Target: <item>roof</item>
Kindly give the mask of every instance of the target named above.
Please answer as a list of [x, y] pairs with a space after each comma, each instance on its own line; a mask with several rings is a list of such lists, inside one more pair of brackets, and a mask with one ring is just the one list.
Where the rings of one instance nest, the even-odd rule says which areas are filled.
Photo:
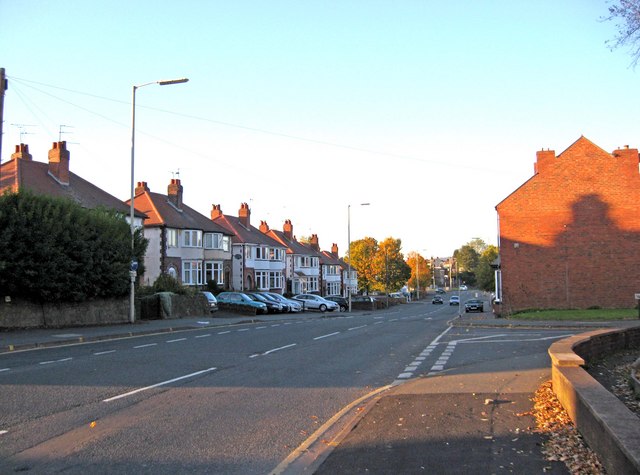
[[257, 228], [249, 224], [249, 227], [245, 227], [241, 222], [239, 217], [222, 214], [213, 221], [215, 223], [220, 225], [226, 229], [232, 234], [234, 234], [234, 242], [237, 243], [247, 244], [264, 245], [271, 247], [277, 247], [284, 248], [286, 247], [276, 240], [264, 233], [263, 233]]
[[328, 251], [321, 251], [321, 255], [320, 262], [323, 265], [331, 265], [346, 266], [346, 265], [341, 259], [330, 252]]
[[145, 190], [135, 195], [134, 200], [134, 205], [136, 209], [143, 212], [149, 217], [145, 223], [145, 227], [157, 227], [164, 226], [179, 229], [195, 229], [207, 232], [215, 232], [227, 235], [233, 235], [233, 233], [186, 205], [183, 203], [181, 209], [176, 208], [169, 200], [168, 196]]
[[305, 255], [310, 256], [319, 257], [322, 255], [315, 250], [299, 242], [295, 238], [291, 239], [288, 239], [283, 231], [279, 231], [271, 228], [268, 232], [268, 235], [275, 239], [287, 248], [287, 253], [290, 254]]
[[[41, 162], [19, 158], [14, 158], [0, 165], [0, 192], [7, 190], [14, 192], [26, 190], [36, 194], [70, 199], [87, 209], [102, 207], [113, 209], [127, 215], [130, 213], [130, 207], [124, 202], [74, 173], [69, 172], [69, 184], [60, 184], [49, 172], [49, 164]], [[147, 217], [139, 211], [134, 214], [142, 219]]]

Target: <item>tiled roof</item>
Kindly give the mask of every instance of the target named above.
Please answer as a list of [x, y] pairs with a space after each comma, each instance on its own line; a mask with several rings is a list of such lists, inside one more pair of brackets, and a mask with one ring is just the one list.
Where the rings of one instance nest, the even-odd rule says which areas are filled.
[[291, 240], [286, 237], [283, 231], [274, 230], [273, 228], [268, 231], [268, 235], [269, 235], [284, 245], [287, 249], [287, 253], [290, 254], [305, 255], [310, 256], [319, 257], [322, 255], [313, 249], [297, 241], [295, 238]]
[[135, 209], [145, 213], [149, 218], [145, 223], [145, 227], [165, 226], [178, 229], [195, 229], [207, 232], [215, 232], [227, 235], [233, 235], [233, 233], [183, 203], [180, 210], [171, 203], [166, 195], [148, 191], [144, 191], [135, 195], [134, 202]]
[[247, 229], [241, 222], [240, 218], [235, 216], [231, 216], [223, 214], [214, 220], [214, 223], [219, 224], [228, 230], [230, 233], [235, 235], [233, 239], [235, 244], [236, 243], [264, 245], [271, 247], [279, 247], [284, 248], [286, 247], [276, 240], [269, 236], [263, 233], [257, 228], [251, 225]]
[[[0, 193], [8, 189], [14, 192], [22, 190], [27, 190], [35, 194], [66, 198], [71, 199], [85, 208], [91, 209], [99, 207], [104, 207], [118, 211], [128, 215], [130, 211], [129, 206], [119, 199], [113, 196], [86, 180], [69, 171], [69, 185], [61, 184], [49, 174], [49, 165], [46, 163], [22, 159], [14, 158], [0, 165]], [[137, 212], [136, 217], [145, 218], [144, 214]]]

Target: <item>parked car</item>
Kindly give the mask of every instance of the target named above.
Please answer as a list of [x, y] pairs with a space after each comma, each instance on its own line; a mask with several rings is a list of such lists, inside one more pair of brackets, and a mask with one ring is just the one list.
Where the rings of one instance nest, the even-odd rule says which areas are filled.
[[217, 299], [215, 297], [211, 292], [207, 291], [200, 292], [204, 295], [207, 300], [209, 304], [210, 312], [212, 313], [217, 311], [218, 309]]
[[218, 294], [217, 299], [219, 303], [226, 303], [249, 306], [255, 308], [258, 313], [267, 313], [267, 306], [263, 302], [255, 301], [245, 294], [241, 292], [233, 292], [223, 292]]
[[339, 310], [339, 305], [336, 303], [314, 294], [299, 294], [295, 296], [294, 295], [293, 299], [304, 303], [303, 309], [314, 309], [318, 310], [322, 312], [329, 311]]
[[280, 294], [272, 292], [261, 292], [261, 293], [278, 301], [288, 307], [288, 312], [302, 312], [302, 307], [301, 303], [291, 299], [289, 299]]
[[357, 302], [363, 302], [372, 303], [376, 300], [371, 296], [365, 295], [353, 295], [351, 299], [352, 303]]
[[458, 295], [454, 295], [450, 297], [449, 301], [449, 305], [458, 305], [460, 304], [460, 300]]
[[249, 292], [245, 294], [253, 300], [264, 303], [266, 305], [268, 313], [283, 313], [283, 305], [278, 302], [272, 300], [267, 298], [259, 293], [255, 292]]
[[465, 313], [470, 312], [484, 312], [484, 303], [482, 300], [476, 299], [471, 299], [467, 301], [466, 301], [464, 305], [465, 309]]
[[444, 302], [443, 298], [439, 295], [435, 295], [432, 300], [432, 304], [443, 304]]
[[327, 296], [326, 299], [334, 302], [338, 304], [339, 306], [340, 311], [347, 311], [349, 306], [348, 301], [349, 300], [341, 296]]
[[441, 288], [437, 288], [436, 290], [436, 294], [445, 294], [446, 292], [445, 290]]
[[461, 285], [460, 288], [461, 291], [467, 291], [468, 289], [469, 288], [465, 285]]

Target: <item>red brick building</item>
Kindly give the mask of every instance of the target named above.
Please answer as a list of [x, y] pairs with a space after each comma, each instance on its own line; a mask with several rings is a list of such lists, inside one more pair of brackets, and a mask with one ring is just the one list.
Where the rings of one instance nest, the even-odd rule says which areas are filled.
[[535, 308], [631, 308], [636, 304], [634, 293], [640, 293], [640, 179], [638, 150], [626, 146], [611, 153], [605, 151], [584, 137], [580, 138], [557, 157], [553, 150], [538, 151], [533, 176], [496, 206], [499, 222], [500, 267], [498, 283], [498, 296], [502, 301], [503, 312], [508, 314], [519, 310]]

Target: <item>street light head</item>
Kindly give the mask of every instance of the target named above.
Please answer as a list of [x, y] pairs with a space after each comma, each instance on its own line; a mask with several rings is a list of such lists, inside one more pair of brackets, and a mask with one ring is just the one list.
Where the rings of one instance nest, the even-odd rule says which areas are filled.
[[160, 86], [166, 85], [185, 83], [189, 81], [189, 79], [187, 78], [179, 78], [181, 79], [163, 80], [157, 82]]
[[367, 202], [368, 203], [362, 203], [359, 205], [364, 206], [368, 206], [371, 204]]

